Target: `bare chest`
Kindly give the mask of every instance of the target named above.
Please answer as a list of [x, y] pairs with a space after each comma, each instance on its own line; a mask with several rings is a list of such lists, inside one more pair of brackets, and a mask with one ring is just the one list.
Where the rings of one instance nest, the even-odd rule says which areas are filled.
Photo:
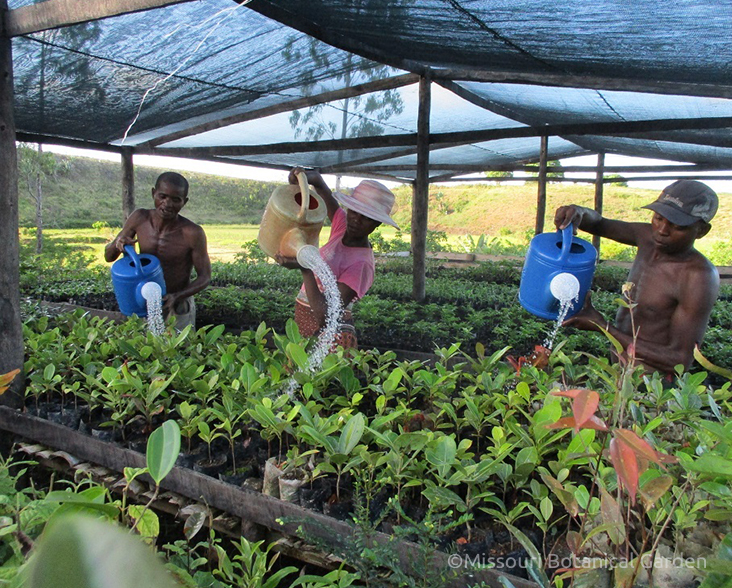
[[640, 319], [657, 320], [669, 317], [679, 304], [681, 282], [684, 278], [681, 264], [670, 262], [656, 262], [652, 263], [647, 259], [637, 258], [628, 276], [628, 281], [632, 283], [631, 298], [637, 305], [635, 311], [636, 317]]

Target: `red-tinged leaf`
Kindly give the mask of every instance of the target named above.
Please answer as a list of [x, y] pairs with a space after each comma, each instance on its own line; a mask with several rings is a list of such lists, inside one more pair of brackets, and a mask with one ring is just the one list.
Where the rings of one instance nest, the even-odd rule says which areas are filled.
[[634, 451], [638, 457], [655, 463], [663, 466], [662, 460], [659, 457], [659, 453], [646, 441], [642, 439], [634, 432], [626, 429], [617, 429], [614, 433], [615, 436], [622, 439], [624, 443]]
[[645, 509], [649, 510], [654, 506], [658, 499], [666, 493], [673, 484], [673, 479], [667, 475], [663, 475], [652, 479], [645, 483], [640, 489], [641, 500]]
[[583, 426], [583, 428], [588, 429], [592, 429], [605, 432], [609, 430], [607, 426], [600, 418], [593, 415], [588, 420]]
[[558, 429], [575, 428], [575, 421], [574, 417], [562, 417], [554, 423], [545, 425], [546, 428], [551, 429]]
[[613, 544], [618, 545], [625, 540], [625, 528], [622, 511], [619, 505], [613, 496], [608, 493], [603, 487], [600, 488], [601, 496], [601, 514], [603, 522], [608, 526], [606, 531], [609, 538]]
[[627, 347], [626, 349], [626, 353], [629, 358], [635, 359], [636, 357], [636, 347], [635, 343], [631, 342]]
[[583, 541], [581, 536], [579, 532], [573, 531], [568, 531], [566, 535], [566, 542], [568, 547], [573, 554], [579, 554], [582, 547]]
[[599, 394], [592, 390], [581, 390], [574, 400], [572, 405], [576, 432], [593, 416], [599, 404]]
[[659, 452], [657, 452], [657, 456], [659, 460], [662, 464], [674, 464], [678, 463], [678, 458], [672, 455], [667, 454]]
[[609, 448], [610, 452], [610, 458], [619, 480], [621, 486], [625, 488], [630, 498], [632, 504], [635, 504], [637, 490], [639, 479], [639, 473], [636, 455], [631, 447], [627, 445], [619, 438], [613, 437], [610, 442]]
[[576, 389], [572, 389], [568, 390], [553, 390], [551, 393], [552, 395], [557, 396], [569, 398], [573, 399], [577, 397], [584, 390]]

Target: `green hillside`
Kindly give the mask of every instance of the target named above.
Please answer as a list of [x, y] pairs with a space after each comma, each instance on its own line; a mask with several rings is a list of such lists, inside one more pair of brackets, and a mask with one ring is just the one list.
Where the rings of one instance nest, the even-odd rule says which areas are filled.
[[[523, 236], [535, 227], [536, 183], [522, 185], [507, 183], [503, 185], [471, 184], [433, 186], [430, 191], [429, 229], [455, 234], [502, 236]], [[44, 219], [47, 228], [73, 228], [90, 227], [95, 221], [105, 221], [114, 227], [121, 224], [121, 164], [90, 159], [55, 156], [59, 164], [55, 176], [44, 184]], [[258, 224], [274, 183], [184, 172], [191, 184], [190, 200], [183, 214], [200, 224]], [[626, 220], [647, 220], [651, 213], [640, 208], [656, 198], [659, 191], [607, 185], [605, 192], [605, 215]], [[554, 183], [548, 185], [546, 228], [551, 229], [554, 209], [561, 204], [574, 203], [592, 206], [595, 188], [587, 184]], [[135, 170], [136, 205], [151, 206], [150, 191], [156, 178], [163, 170], [136, 165]], [[730, 239], [732, 223], [732, 198], [726, 194], [721, 197], [720, 209], [710, 236], [715, 239]], [[411, 186], [395, 188], [398, 209], [394, 216], [403, 228], [411, 225]], [[20, 189], [20, 214], [22, 226], [34, 227], [34, 206], [21, 178]]]
[[[507, 183], [503, 185], [465, 184], [433, 186], [430, 190], [429, 229], [455, 234], [487, 235], [496, 236], [522, 235], [535, 228], [537, 189], [536, 183], [521, 185]], [[604, 214], [609, 217], [629, 221], [648, 221], [652, 212], [640, 208], [656, 199], [660, 190], [631, 188], [607, 184], [604, 189]], [[545, 231], [553, 228], [554, 212], [558, 206], [572, 203], [590, 207], [594, 206], [594, 186], [586, 184], [550, 183], [547, 187], [547, 203], [545, 221]], [[712, 238], [732, 239], [732, 196], [720, 193], [720, 209], [713, 222]], [[395, 218], [399, 224], [409, 225], [411, 216], [411, 188], [406, 186], [396, 189], [398, 208]]]
[[[44, 223], [47, 228], [78, 228], [89, 227], [97, 221], [105, 221], [111, 226], [122, 226], [122, 203], [121, 164], [85, 158], [77, 158], [55, 155], [59, 164], [53, 176], [43, 183]], [[190, 182], [189, 201], [183, 214], [200, 224], [226, 224], [259, 223], [266, 202], [276, 184], [252, 180], [223, 177], [191, 172], [182, 172]], [[135, 194], [137, 207], [152, 207], [151, 190], [158, 175], [167, 170], [135, 165]], [[21, 226], [29, 227], [35, 226], [35, 205], [28, 192], [25, 179], [21, 177], [19, 181], [19, 209]]]

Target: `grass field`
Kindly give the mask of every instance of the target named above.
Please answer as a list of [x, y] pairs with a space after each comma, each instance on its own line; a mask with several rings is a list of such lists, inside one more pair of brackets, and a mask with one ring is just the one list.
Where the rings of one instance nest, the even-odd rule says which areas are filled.
[[[482, 234], [486, 241], [499, 240], [502, 245], [525, 247], [533, 233], [536, 210], [536, 184], [502, 185], [467, 184], [445, 186], [435, 185], [430, 188], [429, 229], [446, 233], [449, 249], [463, 252], [487, 252], [471, 249]], [[607, 217], [630, 221], [646, 221], [650, 219], [651, 212], [641, 208], [657, 197], [659, 191], [618, 186], [606, 186], [604, 212]], [[732, 195], [720, 194], [720, 210], [714, 220], [711, 234], [697, 242], [697, 248], [718, 265], [732, 265]], [[241, 250], [242, 245], [257, 238], [258, 226], [253, 224], [203, 224], [208, 238], [209, 251], [213, 260], [232, 261]], [[593, 207], [594, 188], [586, 185], [549, 184], [547, 190], [547, 204], [544, 230], [553, 230], [553, 211], [560, 205], [573, 203]], [[115, 236], [119, 229], [49, 229], [45, 231], [48, 236], [85, 247], [102, 261], [103, 245]], [[396, 188], [397, 209], [393, 216], [402, 227], [408, 228], [411, 221], [411, 189], [407, 187]], [[632, 249], [604, 240], [601, 255], [605, 258], [631, 260], [633, 255]], [[378, 230], [386, 241], [393, 238], [397, 231], [385, 225]], [[201, 222], [196, 210], [186, 208], [184, 214], [196, 222]], [[229, 218], [237, 221], [238, 215], [231, 211]], [[402, 239], [408, 241], [409, 234], [401, 234]], [[326, 237], [328, 229], [324, 229], [321, 239]], [[26, 229], [23, 234], [29, 236], [32, 230]]]

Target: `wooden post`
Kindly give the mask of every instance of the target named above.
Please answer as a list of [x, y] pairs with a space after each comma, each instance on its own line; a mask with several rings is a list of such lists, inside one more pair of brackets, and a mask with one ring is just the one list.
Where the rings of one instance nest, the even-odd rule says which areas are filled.
[[538, 182], [537, 209], [535, 227], [535, 234], [539, 234], [543, 232], [544, 226], [544, 220], [546, 212], [546, 195], [548, 136], [541, 136]]
[[427, 230], [429, 189], [429, 124], [431, 101], [430, 76], [424, 76], [420, 78], [419, 93], [420, 100], [418, 112], [417, 135], [417, 169], [413, 191], [411, 242], [413, 261], [413, 298], [418, 301], [423, 301], [425, 296], [426, 242]]
[[[20, 312], [19, 268], [19, 234], [16, 135], [13, 106], [13, 80], [12, 51], [10, 38], [4, 34], [8, 8], [7, 0], [0, 0], [0, 16], [2, 28], [0, 32], [0, 240], [2, 244], [0, 250], [0, 374], [23, 368], [24, 350]], [[22, 406], [22, 394], [24, 378], [22, 372], [14, 381], [8, 391], [0, 397], [0, 403], [16, 407]]]
[[[605, 154], [601, 152], [599, 152], [597, 158], [597, 164], [595, 184], [594, 208], [598, 213], [602, 214], [603, 206], [604, 168]], [[601, 242], [601, 237], [597, 235], [594, 235], [592, 241], [593, 246], [597, 249], [599, 258]]]
[[124, 219], [128, 218], [135, 208], [134, 183], [133, 150], [129, 147], [123, 147], [121, 152], [122, 170], [122, 204]]

